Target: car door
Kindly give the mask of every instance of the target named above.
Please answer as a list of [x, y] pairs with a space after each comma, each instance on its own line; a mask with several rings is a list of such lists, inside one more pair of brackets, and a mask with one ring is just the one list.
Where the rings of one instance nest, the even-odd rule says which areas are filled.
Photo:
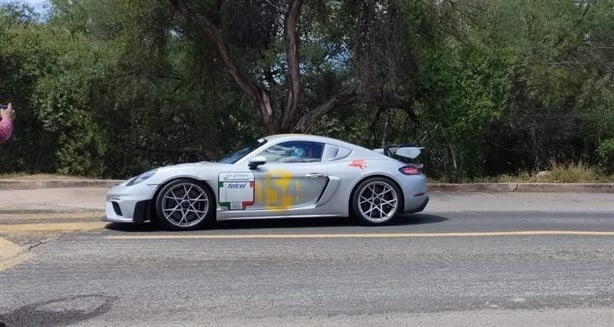
[[255, 204], [248, 209], [253, 210], [280, 211], [293, 211], [297, 214], [314, 207], [326, 187], [328, 179], [326, 167], [321, 160], [324, 147], [324, 143], [301, 141], [289, 141], [273, 145], [263, 151], [259, 155], [266, 157], [268, 161], [253, 171], [255, 175]]

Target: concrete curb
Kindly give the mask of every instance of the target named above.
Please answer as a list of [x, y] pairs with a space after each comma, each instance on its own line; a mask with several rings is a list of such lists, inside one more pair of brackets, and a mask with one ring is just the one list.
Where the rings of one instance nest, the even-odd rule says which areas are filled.
[[614, 193], [614, 183], [580, 183], [558, 184], [534, 183], [519, 183], [518, 185], [517, 192], [556, 192], [556, 189], [560, 189], [558, 192], [566, 192], [589, 193]]
[[[568, 193], [572, 192], [581, 193], [614, 193], [614, 183], [469, 183], [465, 184], [443, 183], [429, 183], [427, 186], [429, 192], [488, 192], [492, 193], [507, 192], [531, 192], [554, 193]], [[0, 190], [23, 190], [36, 189], [59, 188], [70, 188], [91, 187], [108, 188], [124, 181], [122, 180], [0, 180]]]
[[432, 192], [529, 192], [552, 193], [614, 193], [614, 183], [475, 183], [463, 184], [441, 183], [431, 183], [427, 185], [428, 190]]
[[0, 180], [0, 190], [24, 190], [37, 189], [60, 188], [69, 188], [92, 187], [108, 188], [124, 181], [122, 180]]

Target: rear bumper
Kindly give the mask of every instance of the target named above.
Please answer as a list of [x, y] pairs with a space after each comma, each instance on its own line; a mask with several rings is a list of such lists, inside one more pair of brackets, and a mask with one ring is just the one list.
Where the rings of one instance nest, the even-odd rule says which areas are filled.
[[428, 203], [430, 198], [429, 197], [428, 195], [423, 195], [422, 202], [416, 207], [411, 208], [406, 208], [406, 210], [404, 210], [404, 213], [415, 213], [423, 211]]
[[398, 180], [400, 180], [400, 184], [403, 190], [404, 200], [403, 213], [413, 213], [423, 211], [429, 201], [429, 197], [427, 192], [426, 177], [422, 174], [418, 174], [420, 175], [404, 176]]

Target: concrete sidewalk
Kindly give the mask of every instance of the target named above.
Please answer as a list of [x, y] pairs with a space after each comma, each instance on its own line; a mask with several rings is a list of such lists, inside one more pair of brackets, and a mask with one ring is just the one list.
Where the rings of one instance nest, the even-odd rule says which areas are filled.
[[109, 188], [103, 187], [69, 187], [65, 188], [49, 188], [6, 190], [0, 190], [0, 213], [19, 212], [25, 213], [29, 212], [34, 213], [38, 212], [59, 213], [97, 211], [104, 211], [106, 193]]
[[75, 187], [71, 188], [51, 188], [20, 190], [0, 190], [0, 234], [37, 232], [90, 230], [104, 227], [106, 223], [102, 221], [104, 214], [105, 199], [108, 188], [104, 187]]

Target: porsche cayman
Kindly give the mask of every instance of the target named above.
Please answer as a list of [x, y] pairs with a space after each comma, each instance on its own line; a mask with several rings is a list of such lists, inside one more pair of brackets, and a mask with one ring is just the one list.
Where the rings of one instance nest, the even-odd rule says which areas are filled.
[[422, 165], [414, 162], [422, 148], [411, 145], [393, 145], [373, 150], [331, 138], [311, 135], [285, 134], [264, 137], [217, 161], [180, 164], [161, 167], [147, 171], [111, 188], [106, 197], [105, 220], [117, 223], [142, 223], [148, 221], [159, 222], [169, 229], [178, 230], [199, 229], [218, 220], [247, 219], [337, 217], [352, 217], [367, 225], [380, 225], [390, 223], [399, 214], [421, 212], [428, 203], [426, 179], [422, 171]]

